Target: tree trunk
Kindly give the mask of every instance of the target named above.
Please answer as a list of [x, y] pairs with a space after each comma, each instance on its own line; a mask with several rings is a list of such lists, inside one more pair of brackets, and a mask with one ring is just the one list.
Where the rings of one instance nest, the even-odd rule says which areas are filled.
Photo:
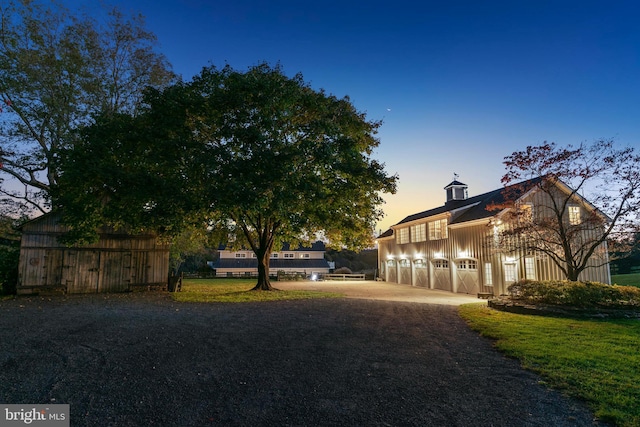
[[252, 290], [257, 290], [270, 291], [275, 290], [271, 285], [269, 277], [269, 269], [270, 253], [267, 252], [263, 254], [256, 254], [258, 262], [258, 281], [256, 285]]
[[569, 266], [567, 269], [567, 280], [572, 281], [578, 281], [578, 278], [582, 270], [577, 270], [579, 269], [575, 268]]

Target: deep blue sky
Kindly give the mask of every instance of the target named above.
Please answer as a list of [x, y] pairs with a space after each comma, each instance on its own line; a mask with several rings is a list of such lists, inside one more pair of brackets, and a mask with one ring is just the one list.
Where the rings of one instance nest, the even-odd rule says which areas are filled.
[[[640, 146], [640, 8], [631, 1], [376, 1], [325, 1], [319, 2], [238, 0], [218, 1], [192, 0], [109, 1], [127, 12], [138, 12], [146, 17], [147, 27], [158, 36], [158, 50], [165, 54], [178, 74], [188, 80], [208, 64], [244, 69], [260, 62], [280, 63], [288, 74], [300, 72], [311, 85], [340, 97], [348, 95], [356, 107], [371, 119], [384, 121], [379, 135], [381, 144], [374, 156], [385, 163], [388, 171], [401, 176], [397, 195], [387, 196], [386, 217], [378, 226], [383, 230], [410, 214], [442, 205], [444, 201], [444, 186], [452, 180], [454, 172], [469, 186], [469, 196], [499, 188], [504, 169], [502, 159], [514, 151], [549, 140], [564, 145], [613, 137], [622, 145]], [[83, 2], [67, 0], [70, 5]]]

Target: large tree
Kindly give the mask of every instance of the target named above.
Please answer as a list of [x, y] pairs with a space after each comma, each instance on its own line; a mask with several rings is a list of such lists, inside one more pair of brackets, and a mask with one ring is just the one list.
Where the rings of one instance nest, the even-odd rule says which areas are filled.
[[[362, 247], [371, 243], [375, 223], [381, 216], [382, 193], [395, 191], [397, 177], [387, 175], [383, 165], [371, 157], [379, 142], [375, 135], [381, 123], [367, 120], [365, 114], [357, 111], [348, 98], [339, 99], [310, 87], [299, 74], [289, 78], [279, 66], [260, 64], [242, 72], [227, 66], [222, 69], [206, 68], [190, 82], [152, 93], [146, 112], [136, 118], [111, 121], [88, 132], [100, 132], [100, 138], [85, 138], [75, 154], [95, 159], [97, 169], [105, 171], [104, 178], [91, 178], [74, 162], [66, 164], [64, 173], [74, 185], [65, 185], [67, 211], [79, 213], [67, 223], [80, 225], [87, 212], [84, 199], [105, 219], [116, 217], [135, 222], [150, 213], [158, 225], [164, 221], [173, 224], [172, 212], [181, 212], [183, 218], [206, 223], [227, 245], [250, 247], [257, 256], [259, 275], [256, 289], [270, 290], [269, 261], [271, 252], [285, 241], [294, 244], [315, 240], [320, 233], [335, 246]], [[133, 148], [133, 153], [109, 149], [109, 158], [120, 165], [113, 174], [104, 169], [103, 156], [95, 157], [101, 146], [113, 147], [117, 141]], [[148, 193], [128, 178], [136, 171], [146, 176]], [[127, 173], [126, 168], [132, 166], [132, 158], [142, 162]], [[171, 190], [162, 189], [162, 182], [166, 182]], [[152, 168], [144, 167], [145, 160]]]
[[92, 121], [93, 115], [119, 113], [134, 114], [139, 104], [143, 88], [147, 86], [164, 86], [174, 78], [164, 57], [154, 51], [155, 36], [144, 29], [144, 19], [140, 16], [125, 16], [116, 8], [106, 10], [104, 24], [87, 14], [73, 13], [54, 2], [40, 3], [29, 0], [10, 0], [0, 5], [0, 101], [2, 105], [0, 116], [0, 176], [3, 180], [0, 190], [4, 202], [23, 212], [33, 209], [43, 212], [47, 211], [51, 189], [58, 184], [60, 172], [58, 163], [62, 149], [72, 143], [73, 130]]
[[[608, 239], [622, 241], [639, 231], [640, 175], [640, 157], [632, 147], [617, 147], [613, 140], [597, 140], [592, 143], [583, 143], [577, 146], [560, 147], [553, 143], [545, 143], [539, 146], [531, 146], [507, 156], [504, 161], [507, 171], [502, 180], [506, 187], [505, 202], [492, 208], [506, 208], [510, 226], [504, 227], [495, 241], [503, 250], [542, 254], [552, 260], [564, 273], [568, 280], [577, 280], [582, 271], [606, 259], [606, 243]], [[537, 202], [532, 204], [522, 202], [528, 194]]]
[[53, 209], [60, 211], [64, 222], [71, 226], [71, 230], [60, 239], [69, 242], [91, 242], [97, 238], [96, 230], [103, 225], [126, 229], [132, 232], [153, 231], [166, 238], [177, 236], [190, 226], [205, 224], [210, 209], [205, 199], [205, 186], [212, 184], [203, 162], [209, 148], [194, 136], [191, 114], [198, 111], [201, 97], [189, 97], [190, 89], [181, 82], [162, 90], [147, 89], [142, 107], [134, 117], [128, 114], [101, 114], [91, 125], [80, 128], [74, 137], [75, 143], [61, 150], [59, 185], [51, 191], [55, 202]]

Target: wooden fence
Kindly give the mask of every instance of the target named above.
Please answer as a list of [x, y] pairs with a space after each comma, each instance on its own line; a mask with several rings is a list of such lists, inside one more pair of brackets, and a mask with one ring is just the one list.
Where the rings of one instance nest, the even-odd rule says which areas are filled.
[[345, 281], [352, 280], [365, 280], [365, 274], [322, 274], [319, 276], [319, 280], [341, 280]]

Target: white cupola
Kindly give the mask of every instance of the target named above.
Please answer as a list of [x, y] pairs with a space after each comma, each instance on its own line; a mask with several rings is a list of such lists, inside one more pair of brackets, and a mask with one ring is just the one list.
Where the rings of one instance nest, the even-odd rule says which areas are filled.
[[446, 190], [446, 203], [453, 201], [466, 200], [468, 196], [467, 189], [467, 185], [457, 180], [459, 175], [454, 173], [454, 178], [452, 182], [447, 185], [444, 189]]

